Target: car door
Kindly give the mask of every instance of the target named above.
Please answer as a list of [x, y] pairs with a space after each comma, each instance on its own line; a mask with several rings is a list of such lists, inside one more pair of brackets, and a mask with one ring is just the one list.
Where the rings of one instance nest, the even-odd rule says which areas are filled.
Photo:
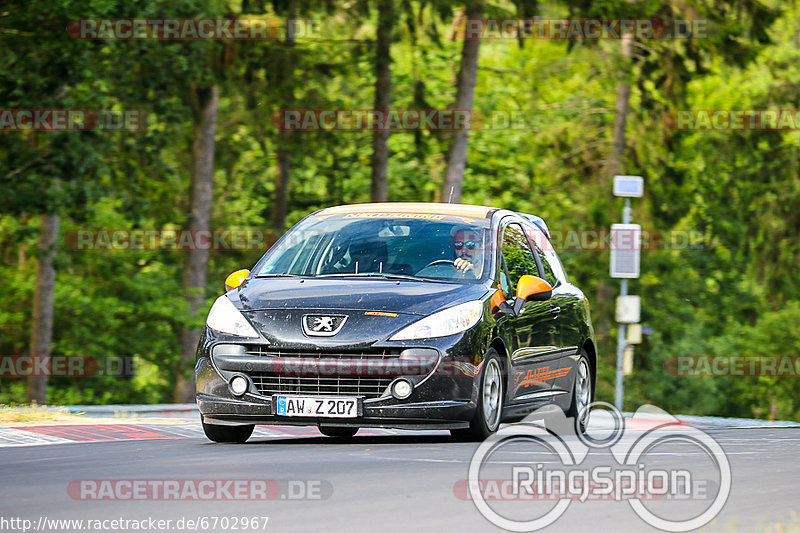
[[[534, 402], [549, 399], [552, 382], [549, 373], [560, 348], [557, 328], [552, 316], [549, 301], [530, 301], [523, 304], [518, 314], [504, 313], [498, 321], [499, 332], [506, 342], [510, 353], [511, 367], [509, 374], [509, 402], [514, 403]], [[515, 296], [517, 284], [522, 275], [540, 276], [537, 260], [520, 223], [512, 222], [504, 225], [501, 230], [499, 240], [498, 275], [498, 284], [507, 300], [512, 300]]]
[[571, 390], [578, 359], [580, 339], [580, 305], [583, 300], [583, 296], [579, 289], [569, 282], [554, 249], [548, 240], [536, 240], [533, 244], [536, 252], [539, 257], [544, 279], [554, 288], [550, 302], [551, 312], [557, 328], [559, 337], [559, 350], [552, 366], [552, 389], [554, 394], [565, 394]]

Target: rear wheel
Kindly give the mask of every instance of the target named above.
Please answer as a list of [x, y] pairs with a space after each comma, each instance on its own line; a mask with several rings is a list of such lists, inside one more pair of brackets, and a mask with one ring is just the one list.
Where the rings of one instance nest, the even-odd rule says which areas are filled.
[[499, 353], [491, 347], [487, 352], [481, 377], [478, 398], [478, 403], [476, 411], [469, 428], [451, 430], [451, 435], [460, 440], [478, 441], [486, 438], [495, 432], [499, 427], [503, 404], [504, 392], [504, 380]]
[[341, 438], [351, 438], [358, 432], [359, 428], [355, 427], [340, 427], [322, 426], [317, 427], [321, 433], [325, 435], [330, 437]]
[[581, 434], [585, 433], [588, 424], [590, 413], [589, 405], [592, 403], [592, 382], [591, 367], [586, 352], [581, 349], [581, 355], [578, 364], [575, 380], [572, 391], [572, 399], [570, 407], [566, 414], [567, 416], [576, 420], [576, 428]]
[[254, 425], [242, 425], [232, 426], [208, 424], [202, 421], [202, 425], [205, 435], [212, 441], [222, 443], [245, 443], [254, 431]]

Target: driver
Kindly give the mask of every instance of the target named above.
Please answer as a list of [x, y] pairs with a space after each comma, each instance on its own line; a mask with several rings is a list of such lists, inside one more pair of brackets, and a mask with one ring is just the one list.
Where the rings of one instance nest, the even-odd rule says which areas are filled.
[[478, 274], [475, 269], [475, 257], [480, 241], [480, 236], [478, 232], [474, 230], [466, 228], [456, 228], [451, 234], [450, 242], [453, 247], [455, 257], [454, 266], [460, 273], [465, 274], [470, 271], [476, 278]]

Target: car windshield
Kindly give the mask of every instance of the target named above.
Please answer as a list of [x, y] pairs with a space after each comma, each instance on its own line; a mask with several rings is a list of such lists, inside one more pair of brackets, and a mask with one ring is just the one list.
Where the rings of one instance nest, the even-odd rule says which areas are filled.
[[443, 281], [476, 282], [485, 278], [489, 267], [487, 244], [489, 220], [443, 215], [404, 213], [400, 214], [362, 213], [327, 215], [323, 212], [309, 217], [293, 228], [271, 249], [267, 252], [256, 268], [256, 276], [295, 276], [419, 278]]

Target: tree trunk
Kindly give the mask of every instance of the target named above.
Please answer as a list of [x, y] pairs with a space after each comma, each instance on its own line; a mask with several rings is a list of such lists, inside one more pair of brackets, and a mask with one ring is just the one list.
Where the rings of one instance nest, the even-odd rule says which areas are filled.
[[[447, 155], [447, 168], [442, 193], [442, 201], [456, 203], [460, 202], [466, 159], [469, 129], [463, 129], [455, 132], [452, 143]], [[465, 35], [460, 66], [457, 81], [457, 91], [455, 109], [472, 111], [477, 75], [480, 38], [467, 39]], [[482, 18], [484, 0], [472, 0], [467, 9], [467, 26], [471, 20]]]
[[[283, 233], [288, 212], [288, 191], [290, 179], [291, 165], [289, 154], [291, 149], [292, 131], [282, 130], [278, 132], [276, 144], [276, 159], [277, 169], [274, 181], [274, 190], [273, 207], [271, 217], [271, 225], [276, 237], [279, 238]], [[295, 36], [292, 31], [287, 31], [285, 39], [286, 50], [285, 75], [282, 86], [283, 93], [285, 97], [283, 104], [284, 109], [291, 109], [294, 103], [294, 71], [295, 61], [294, 56]], [[297, 17], [297, 10], [296, 3], [292, 1], [287, 18], [287, 28], [294, 28]]]
[[[30, 349], [31, 356], [42, 357], [50, 355], [54, 315], [54, 303], [55, 271], [53, 263], [55, 252], [55, 246], [59, 229], [59, 215], [47, 214], [42, 216], [42, 221], [38, 246], [39, 253], [33, 307], [32, 329]], [[28, 376], [27, 399], [29, 403], [35, 402], [41, 405], [46, 404], [48, 376]]]
[[283, 232], [288, 211], [288, 187], [290, 176], [290, 164], [288, 150], [288, 144], [290, 136], [290, 132], [286, 131], [280, 131], [278, 137], [276, 151], [276, 158], [277, 170], [274, 182], [275, 187], [271, 220], [271, 224], [276, 236], [280, 236]]
[[613, 146], [607, 167], [607, 174], [611, 177], [622, 173], [624, 169], [623, 164], [623, 160], [625, 144], [625, 135], [630, 93], [631, 90], [628, 78], [632, 54], [633, 37], [629, 34], [622, 35], [621, 44], [624, 65], [620, 74], [620, 80], [617, 87], [615, 111], [613, 137]]
[[[17, 265], [18, 270], [22, 271], [25, 267], [27, 263], [28, 257], [28, 245], [27, 241], [23, 240], [19, 243], [17, 254]], [[23, 212], [20, 216], [20, 220], [23, 226], [27, 226], [29, 218], [27, 213]]]
[[[191, 211], [188, 230], [210, 230], [216, 126], [219, 92], [217, 86], [212, 86], [201, 106], [199, 121], [195, 126], [193, 146], [193, 162], [191, 192]], [[186, 251], [183, 278], [183, 286], [190, 313], [195, 317], [205, 310], [205, 293], [208, 257], [208, 250], [197, 248]], [[179, 402], [190, 402], [194, 400], [195, 389], [193, 377], [190, 372], [202, 330], [198, 328], [186, 328], [181, 331], [181, 353], [176, 377], [175, 400]]]
[[[376, 57], [375, 70], [376, 74], [375, 91], [375, 110], [388, 110], [390, 106], [391, 80], [391, 49], [393, 21], [394, 15], [393, 0], [379, 0], [378, 5], [378, 20], [376, 46]], [[388, 197], [387, 168], [388, 160], [388, 148], [387, 144], [390, 132], [385, 129], [373, 131], [373, 151], [371, 159], [372, 172], [371, 183], [371, 201], [376, 202], [385, 202]]]

